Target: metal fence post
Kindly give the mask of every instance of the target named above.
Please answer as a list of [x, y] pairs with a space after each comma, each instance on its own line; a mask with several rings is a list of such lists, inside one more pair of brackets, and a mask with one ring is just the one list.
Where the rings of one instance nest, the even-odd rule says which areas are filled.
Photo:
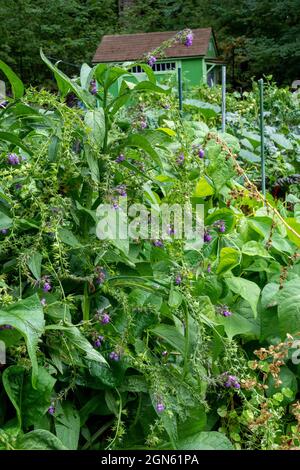
[[224, 64], [222, 67], [222, 125], [221, 129], [223, 133], [224, 132], [226, 131], [226, 67]]
[[266, 196], [266, 178], [265, 169], [264, 138], [264, 104], [263, 99], [264, 85], [263, 78], [258, 81], [259, 86], [260, 106], [260, 131], [261, 143], [260, 148], [261, 152], [261, 168], [262, 192], [265, 199]]
[[182, 74], [181, 67], [178, 67], [178, 88], [179, 104], [179, 108], [181, 114], [183, 108], [182, 99]]

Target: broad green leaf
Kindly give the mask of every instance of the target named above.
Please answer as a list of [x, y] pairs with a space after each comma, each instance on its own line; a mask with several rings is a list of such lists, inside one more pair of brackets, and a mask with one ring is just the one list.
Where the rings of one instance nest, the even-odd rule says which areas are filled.
[[229, 209], [225, 208], [221, 209], [217, 209], [206, 217], [205, 222], [206, 225], [210, 225], [217, 221], [218, 220], [223, 220], [225, 223], [225, 233], [227, 233], [231, 231], [235, 224], [235, 216], [233, 212]]
[[183, 101], [183, 104], [188, 107], [192, 107], [199, 110], [206, 118], [213, 118], [217, 117], [218, 113], [220, 113], [221, 109], [218, 105], [214, 105], [209, 103], [203, 102], [199, 100], [195, 99], [187, 99]]
[[195, 189], [193, 196], [196, 197], [200, 197], [200, 198], [212, 195], [215, 193], [214, 188], [210, 185], [204, 175], [198, 182]]
[[41, 254], [37, 252], [33, 254], [32, 254], [27, 263], [30, 270], [36, 279], [39, 280], [41, 277], [41, 270], [42, 260], [43, 258]]
[[229, 450], [233, 450], [232, 444], [224, 434], [214, 431], [208, 432], [201, 432], [192, 436], [186, 438], [179, 441], [177, 445], [178, 450]]
[[229, 339], [231, 340], [234, 336], [242, 334], [245, 335], [254, 335], [256, 336], [259, 332], [255, 324], [234, 311], [230, 317], [226, 317], [220, 316], [218, 323], [222, 324]]
[[165, 127], [160, 127], [155, 130], [160, 131], [166, 134], [171, 137], [172, 137], [176, 136], [176, 132], [172, 129]]
[[239, 156], [245, 160], [251, 163], [258, 163], [261, 161], [260, 157], [255, 154], [252, 152], [246, 149], [241, 149], [239, 152]]
[[83, 353], [85, 358], [88, 360], [94, 361], [102, 363], [107, 364], [107, 363], [103, 356], [97, 351], [93, 347], [89, 341], [83, 336], [78, 328], [74, 326], [63, 326], [56, 324], [58, 325], [50, 325], [46, 327], [46, 330], [59, 330], [63, 331], [64, 335], [70, 344], [71, 344]]
[[260, 290], [259, 286], [255, 283], [246, 279], [242, 278], [235, 277], [231, 277], [225, 279], [226, 284], [231, 291], [239, 295], [247, 301], [251, 306], [253, 313], [256, 318], [257, 315], [257, 306], [260, 294]]
[[182, 439], [200, 432], [204, 430], [207, 421], [206, 417], [206, 413], [203, 405], [200, 405], [190, 410], [189, 411], [189, 415], [187, 419], [183, 423], [178, 426], [178, 433]]
[[64, 228], [60, 228], [58, 231], [58, 235], [61, 241], [66, 244], [72, 247], [73, 248], [79, 248], [83, 246], [80, 243], [70, 230]]
[[217, 268], [217, 274], [223, 274], [228, 271], [233, 269], [233, 268], [239, 264], [240, 260], [240, 254], [236, 249], [228, 247], [226, 247], [221, 249], [220, 254], [220, 261]]
[[124, 145], [125, 146], [131, 147], [135, 147], [145, 151], [154, 161], [156, 163], [161, 167], [162, 166], [159, 155], [146, 138], [142, 135], [135, 133], [133, 134], [132, 134], [125, 140]]
[[280, 288], [280, 285], [272, 282], [265, 285], [261, 293], [261, 304], [264, 309], [266, 309], [271, 307], [277, 305], [278, 302], [276, 298], [276, 294], [277, 294]]
[[178, 308], [181, 304], [183, 299], [181, 293], [172, 287], [170, 291], [169, 299], [168, 301], [168, 305], [172, 308]]
[[13, 222], [13, 220], [8, 216], [2, 212], [0, 210], [0, 229], [7, 229], [11, 227]]
[[84, 104], [89, 108], [93, 107], [95, 100], [93, 96], [87, 91], [80, 88], [75, 81], [72, 80], [54, 65], [48, 60], [41, 48], [40, 52], [41, 58], [52, 71], [54, 73], [61, 91], [62, 93], [66, 93], [66, 87], [73, 91], [76, 95], [82, 102]]
[[149, 81], [155, 84], [156, 82], [156, 77], [154, 72], [152, 68], [148, 65], [144, 63], [138, 63], [140, 62], [132, 64], [129, 66], [128, 67], [129, 69], [132, 68], [133, 64], [135, 66], [140, 66], [145, 74], [147, 75]]
[[42, 307], [38, 296], [36, 294], [9, 306], [6, 309], [0, 310], [0, 325], [9, 324], [18, 330], [22, 335], [24, 337], [28, 352], [32, 365], [32, 384], [35, 389], [38, 376], [38, 367], [36, 355], [36, 351], [39, 339], [44, 331], [45, 322]]
[[295, 218], [285, 218], [286, 221], [292, 229], [294, 229], [299, 235], [299, 237], [296, 236], [291, 230], [287, 229], [287, 235], [289, 239], [299, 247], [300, 247], [300, 221], [296, 221], [298, 220]]
[[24, 86], [21, 80], [20, 79], [10, 67], [1, 60], [0, 61], [0, 69], [6, 76], [10, 83], [12, 88], [13, 96], [16, 99], [21, 99], [24, 94]]
[[134, 88], [134, 92], [139, 91], [143, 92], [144, 91], [158, 93], [162, 93], [164, 94], [169, 93], [169, 89], [166, 89], [159, 86], [149, 81], [141, 81], [143, 82], [139, 82]]
[[271, 256], [261, 243], [258, 242], [254, 240], [252, 240], [242, 245], [242, 253], [247, 255], [250, 256], [257, 256], [265, 258], [271, 258]]
[[283, 135], [274, 133], [275, 134], [271, 134], [270, 138], [277, 144], [281, 147], [287, 150], [292, 150], [293, 148], [293, 146], [291, 142]]
[[289, 281], [285, 282], [282, 289], [280, 289], [275, 298], [278, 302], [278, 312], [279, 324], [282, 337], [284, 339], [287, 333], [292, 335], [300, 331], [300, 276]]
[[103, 143], [105, 132], [105, 119], [104, 112], [103, 108], [99, 108], [94, 110], [90, 110], [86, 112], [84, 120], [87, 127], [88, 127], [89, 135], [94, 143], [96, 145], [100, 147]]
[[32, 156], [32, 152], [29, 147], [27, 147], [17, 135], [9, 132], [5, 132], [1, 131], [0, 134], [0, 141], [2, 140], [13, 144], [17, 147], [21, 148], [27, 153]]
[[43, 368], [39, 366], [35, 387], [33, 389], [29, 372], [22, 366], [9, 366], [3, 373], [2, 379], [5, 390], [14, 407], [16, 410], [19, 423], [19, 426], [25, 429], [32, 425], [36, 424], [47, 411], [51, 402], [51, 397], [56, 380]]
[[80, 79], [81, 87], [86, 90], [89, 90], [90, 83], [93, 70], [88, 64], [84, 63], [83, 63], [81, 67], [80, 74]]
[[78, 412], [73, 404], [69, 402], [63, 402], [62, 405], [57, 407], [55, 415], [55, 428], [56, 434], [65, 447], [71, 450], [77, 450], [80, 432], [80, 417]]
[[150, 331], [153, 333], [162, 338], [173, 347], [178, 351], [184, 354], [185, 350], [185, 339], [184, 337], [178, 330], [175, 326], [164, 324], [162, 323]]
[[38, 429], [30, 432], [18, 438], [17, 443], [17, 448], [21, 450], [68, 450], [56, 436], [50, 432], [42, 429]]

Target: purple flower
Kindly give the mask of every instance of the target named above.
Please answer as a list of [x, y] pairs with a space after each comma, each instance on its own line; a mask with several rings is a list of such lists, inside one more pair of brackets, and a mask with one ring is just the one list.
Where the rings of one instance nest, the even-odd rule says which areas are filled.
[[185, 160], [184, 154], [181, 154], [177, 157], [176, 162], [178, 165], [182, 165], [184, 162], [184, 158]]
[[46, 299], [44, 298], [42, 298], [40, 302], [43, 307], [46, 306]]
[[103, 284], [106, 278], [106, 275], [104, 271], [101, 267], [96, 267], [95, 272], [96, 270], [97, 275], [96, 284]]
[[163, 357], [166, 357], [168, 355], [168, 351], [164, 350], [166, 351], [162, 351], [162, 353], [161, 353]]
[[199, 159], [200, 157], [201, 159], [204, 158], [205, 153], [203, 149], [201, 147], [198, 152]]
[[110, 322], [110, 318], [109, 314], [105, 313], [104, 312], [101, 319], [101, 323], [104, 324], [108, 324]]
[[113, 351], [109, 354], [109, 358], [114, 361], [119, 361], [120, 359], [120, 355], [114, 351]]
[[178, 274], [175, 279], [175, 283], [176, 285], [180, 285], [182, 281], [181, 275]]
[[231, 388], [240, 389], [240, 384], [236, 376], [228, 374], [227, 372], [226, 372], [222, 374], [222, 377], [224, 381], [224, 386], [227, 388]]
[[156, 408], [156, 409], [158, 413], [162, 413], [165, 409], [165, 408], [164, 404], [160, 402], [161, 403], [157, 403]]
[[160, 240], [154, 240], [153, 243], [154, 246], [160, 248], [162, 248], [164, 245], [162, 241]]
[[143, 129], [147, 128], [147, 124], [143, 119], [140, 123], [141, 130], [142, 129]]
[[15, 189], [18, 190], [22, 189], [23, 185], [21, 183], [17, 183], [15, 186]]
[[14, 153], [10, 153], [8, 156], [8, 160], [7, 160], [10, 165], [18, 165], [20, 163], [20, 159], [19, 159], [18, 155], [17, 155]]
[[102, 343], [104, 339], [104, 337], [102, 336], [98, 336], [94, 343], [94, 347], [97, 348], [101, 347]]
[[123, 197], [127, 196], [126, 187], [126, 185], [125, 184], [121, 184], [117, 186], [114, 189], [119, 195]]
[[0, 232], [4, 235], [6, 235], [8, 233], [8, 229], [4, 228], [5, 229], [1, 229]]
[[205, 230], [204, 235], [204, 241], [205, 243], [209, 243], [212, 239], [212, 237], [207, 230], [206, 232]]
[[120, 163], [124, 161], [125, 160], [125, 156], [122, 154], [120, 154], [115, 160], [116, 163]]
[[193, 33], [191, 32], [187, 34], [185, 40], [185, 46], [188, 47], [192, 46], [193, 40]]
[[229, 317], [233, 314], [232, 313], [227, 306], [223, 305], [225, 306], [218, 306], [217, 309], [217, 313], [218, 313], [223, 316], [225, 317]]
[[113, 199], [113, 204], [112, 202], [113, 207], [115, 210], [119, 209], [119, 205], [117, 201], [116, 203], [116, 199]]
[[168, 226], [167, 231], [168, 235], [175, 235], [176, 232], [173, 225], [169, 225], [169, 228]]
[[96, 80], [92, 80], [90, 83], [91, 87], [90, 90], [93, 95], [95, 95], [97, 92], [97, 87]]
[[48, 412], [50, 415], [54, 415], [55, 413], [55, 408], [53, 404], [50, 404], [52, 405], [48, 408]]
[[6, 324], [1, 326], [0, 327], [1, 332], [3, 330], [10, 330], [15, 329], [10, 325]]
[[43, 286], [43, 291], [45, 292], [49, 292], [52, 288], [51, 284], [50, 283], [46, 281]]
[[220, 233], [224, 233], [226, 230], [226, 226], [224, 221], [222, 220], [219, 220], [215, 221], [213, 225], [218, 229]]
[[155, 56], [150, 56], [148, 60], [148, 65], [151, 67], [154, 65], [157, 60]]
[[209, 263], [207, 267], [207, 272], [210, 273], [211, 273], [211, 266]]

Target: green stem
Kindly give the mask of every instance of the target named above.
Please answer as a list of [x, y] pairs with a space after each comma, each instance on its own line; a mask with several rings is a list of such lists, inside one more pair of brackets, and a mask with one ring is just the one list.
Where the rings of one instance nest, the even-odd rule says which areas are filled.
[[88, 288], [88, 284], [87, 281], [84, 285], [84, 292], [82, 304], [83, 316], [83, 321], [89, 321], [89, 316], [90, 304]]

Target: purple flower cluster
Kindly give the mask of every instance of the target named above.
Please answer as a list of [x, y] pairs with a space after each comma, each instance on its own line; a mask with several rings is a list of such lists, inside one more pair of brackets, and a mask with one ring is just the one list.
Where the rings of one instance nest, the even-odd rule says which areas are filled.
[[229, 317], [233, 314], [232, 313], [227, 306], [224, 305], [222, 306], [217, 307], [217, 313], [218, 313], [223, 316], [225, 317]]
[[175, 283], [176, 285], [180, 285], [182, 281], [182, 278], [180, 274], [178, 274], [175, 279]]
[[55, 407], [53, 403], [52, 403], [50, 407], [48, 409], [48, 413], [53, 416], [55, 413]]
[[125, 160], [125, 156], [122, 154], [120, 154], [115, 160], [116, 163], [120, 163], [124, 161]]
[[214, 222], [213, 226], [218, 229], [220, 233], [224, 233], [226, 230], [226, 226], [224, 221], [222, 220], [218, 220]]
[[168, 351], [164, 350], [166, 351], [162, 351], [162, 353], [161, 353], [163, 357], [166, 357], [168, 355]]
[[231, 388], [240, 389], [240, 384], [236, 376], [228, 374], [227, 372], [226, 372], [222, 374], [222, 377], [224, 381], [224, 386], [227, 388]]
[[170, 235], [175, 235], [176, 232], [173, 225], [169, 225], [167, 229], [167, 234]]
[[160, 240], [155, 240], [152, 242], [155, 247], [162, 248], [164, 245], [162, 241]]
[[0, 327], [0, 331], [6, 330], [10, 330], [14, 329], [14, 327], [10, 325], [6, 324], [1, 326]]
[[0, 232], [1, 234], [6, 235], [8, 233], [8, 229], [4, 228], [5, 229], [1, 229]]
[[162, 413], [165, 409], [165, 407], [163, 403], [161, 402], [159, 402], [158, 404], [157, 402], [156, 409], [158, 413]]
[[101, 319], [101, 323], [104, 325], [110, 323], [110, 319], [111, 321], [109, 314], [105, 312], [102, 315]]
[[204, 241], [205, 243], [209, 243], [212, 239], [212, 237], [206, 229], [204, 232]]
[[184, 163], [185, 157], [183, 153], [181, 154], [177, 157], [176, 162], [178, 165], [182, 165]]
[[97, 87], [96, 80], [93, 79], [90, 83], [91, 88], [90, 89], [91, 92], [94, 96], [97, 92]]
[[97, 266], [95, 269], [96, 273], [96, 284], [103, 284], [106, 278], [106, 275], [104, 271], [101, 267]]
[[100, 348], [102, 345], [102, 341], [103, 343], [104, 337], [100, 335], [98, 336], [97, 337], [94, 343], [94, 347], [96, 348]]
[[120, 360], [120, 356], [117, 352], [113, 351], [109, 354], [109, 358], [114, 361], [118, 361]]
[[140, 128], [143, 130], [147, 128], [147, 122], [143, 120], [140, 122]]
[[123, 197], [127, 196], [126, 187], [126, 185], [125, 184], [121, 184], [117, 186], [114, 189], [114, 191], [118, 193], [119, 195]]
[[201, 147], [198, 152], [199, 159], [200, 157], [201, 159], [204, 158], [205, 153], [203, 149]]
[[211, 273], [211, 264], [208, 264], [207, 268], [207, 272], [210, 273]]
[[194, 33], [190, 32], [186, 35], [185, 42], [185, 46], [188, 47], [192, 46], [193, 42], [193, 34]]
[[150, 67], [154, 67], [153, 66], [156, 62], [157, 60], [155, 56], [150, 56], [148, 59], [148, 64]]
[[43, 290], [45, 293], [49, 292], [52, 288], [51, 281], [49, 276], [46, 275], [42, 277], [41, 281]]
[[20, 163], [20, 159], [18, 155], [14, 153], [10, 153], [9, 155], [8, 153], [8, 157], [7, 160], [8, 164], [13, 165], [18, 165]]

